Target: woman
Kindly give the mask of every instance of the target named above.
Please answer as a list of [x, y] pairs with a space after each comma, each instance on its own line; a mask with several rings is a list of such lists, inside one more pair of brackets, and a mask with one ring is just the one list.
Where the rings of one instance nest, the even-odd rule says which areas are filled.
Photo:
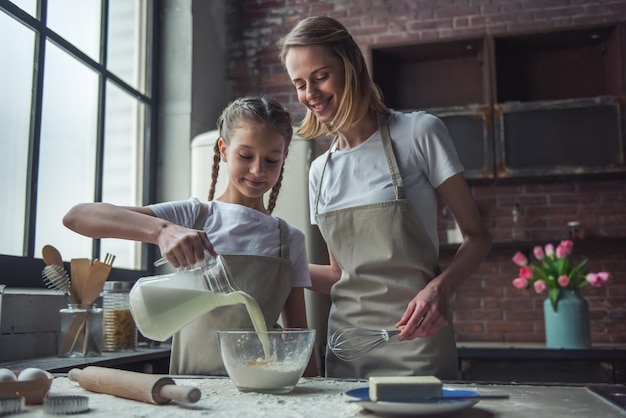
[[[386, 329], [397, 327], [402, 329], [397, 341], [391, 341], [371, 351], [363, 358], [350, 362], [341, 361], [328, 349], [326, 359], [327, 376], [366, 378], [373, 375], [434, 375], [442, 379], [457, 379], [457, 351], [448, 303], [457, 288], [478, 266], [490, 249], [491, 239], [462, 173], [462, 167], [445, 126], [438, 118], [423, 112], [405, 113], [395, 112], [384, 105], [377, 88], [369, 76], [362, 53], [344, 26], [330, 17], [310, 17], [300, 22], [280, 41], [281, 59], [297, 92], [298, 100], [308, 109], [298, 134], [311, 139], [326, 133], [335, 137], [330, 149], [312, 163], [309, 178], [312, 222], [317, 224], [329, 248], [330, 265], [309, 265], [313, 290], [331, 295], [332, 303], [329, 319], [329, 335], [343, 327]], [[437, 201], [439, 197], [450, 210], [462, 230], [464, 239], [448, 268], [440, 273], [438, 266]]]

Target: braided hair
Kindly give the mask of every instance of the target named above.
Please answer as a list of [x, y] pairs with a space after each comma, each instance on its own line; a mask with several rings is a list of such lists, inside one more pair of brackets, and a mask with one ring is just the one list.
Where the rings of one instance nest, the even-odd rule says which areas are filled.
[[[289, 113], [275, 100], [266, 96], [251, 96], [237, 99], [230, 103], [224, 110], [218, 120], [217, 125], [220, 137], [229, 145], [232, 132], [240, 121], [244, 119], [274, 127], [285, 140], [285, 148], [288, 148], [292, 139], [293, 131], [291, 117]], [[213, 201], [219, 170], [219, 166], [221, 159], [221, 155], [217, 141], [214, 150], [213, 164], [211, 174], [211, 182], [208, 199]], [[284, 160], [277, 183], [273, 187], [270, 192], [267, 211], [270, 215], [275, 207], [277, 198], [281, 187], [284, 169]]]

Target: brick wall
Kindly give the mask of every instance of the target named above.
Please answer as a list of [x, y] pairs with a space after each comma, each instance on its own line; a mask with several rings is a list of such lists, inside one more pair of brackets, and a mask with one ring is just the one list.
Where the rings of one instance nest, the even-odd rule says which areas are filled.
[[[592, 314], [593, 342], [626, 342], [626, 247], [618, 240], [590, 240], [594, 237], [626, 237], [626, 182], [622, 179], [595, 179], [580, 180], [575, 178], [501, 184], [473, 185], [473, 192], [496, 241], [490, 255], [480, 268], [458, 291], [453, 302], [459, 341], [507, 341], [544, 342], [542, 311], [543, 296], [515, 289], [510, 283], [518, 271], [510, 260], [517, 247], [510, 243], [511, 209], [519, 201], [528, 240], [559, 240], [567, 236], [567, 220], [580, 220], [585, 227], [589, 238], [586, 245], [576, 245], [574, 256], [590, 258], [589, 267], [593, 270], [610, 270], [616, 278], [610, 286], [598, 289], [584, 288], [583, 295], [588, 299]], [[297, 103], [296, 95], [278, 58], [276, 43], [300, 18], [312, 15], [327, 15], [338, 19], [349, 29], [369, 61], [369, 45], [413, 41], [423, 41], [489, 34], [501, 34], [607, 23], [626, 20], [626, 0], [535, 0], [519, 1], [497, 0], [458, 0], [436, 1], [404, 0], [241, 0], [229, 3], [230, 27], [228, 74], [232, 97], [263, 92], [273, 95], [287, 106], [297, 121], [303, 114], [303, 107]], [[449, 262], [452, 252], [442, 251], [442, 266]]]

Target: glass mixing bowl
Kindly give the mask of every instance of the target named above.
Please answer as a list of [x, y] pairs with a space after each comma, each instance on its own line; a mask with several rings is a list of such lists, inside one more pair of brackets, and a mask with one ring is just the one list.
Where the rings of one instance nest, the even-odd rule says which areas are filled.
[[315, 340], [315, 329], [290, 329], [289, 328], [258, 333], [253, 330], [217, 330], [220, 353], [227, 373], [238, 390], [244, 392], [256, 392], [280, 394], [292, 391], [297, 384], [309, 361]]

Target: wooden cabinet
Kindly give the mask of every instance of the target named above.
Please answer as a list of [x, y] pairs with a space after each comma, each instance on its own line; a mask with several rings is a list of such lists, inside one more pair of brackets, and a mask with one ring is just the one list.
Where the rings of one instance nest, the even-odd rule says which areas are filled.
[[374, 80], [380, 87], [387, 102], [392, 108], [403, 111], [426, 110], [438, 116], [446, 123], [470, 179], [483, 179], [605, 173], [625, 173], [626, 90], [625, 65], [626, 37], [623, 23], [595, 27], [573, 28], [548, 32], [498, 35], [424, 43], [372, 47], [372, 72]]

